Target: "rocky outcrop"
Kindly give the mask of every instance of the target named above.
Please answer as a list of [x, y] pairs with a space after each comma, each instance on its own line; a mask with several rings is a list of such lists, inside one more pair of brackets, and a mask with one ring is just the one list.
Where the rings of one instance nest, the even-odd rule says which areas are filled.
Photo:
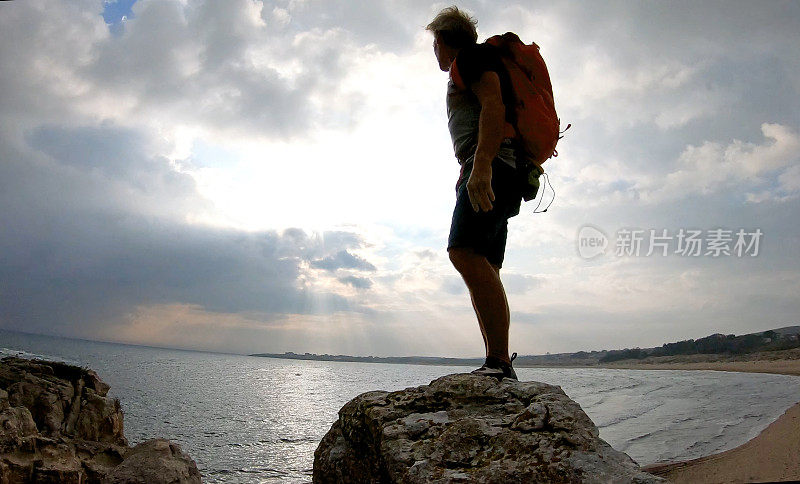
[[46, 483], [200, 483], [201, 479], [194, 461], [175, 444], [162, 439], [151, 440], [130, 448], [123, 432], [123, 414], [119, 400], [108, 396], [109, 387], [94, 371], [59, 362], [6, 357], [0, 360], [0, 484], [29, 482]]
[[572, 401], [559, 387], [537, 382], [523, 382], [466, 374], [454, 374], [439, 378], [426, 385], [394, 392], [374, 391], [359, 395], [341, 408], [338, 418], [315, 451], [313, 483], [442, 483], [449, 482], [500, 483], [510, 482], [629, 483], [663, 482], [660, 478], [643, 472], [629, 456], [613, 449], [599, 437], [597, 428], [576, 402]]

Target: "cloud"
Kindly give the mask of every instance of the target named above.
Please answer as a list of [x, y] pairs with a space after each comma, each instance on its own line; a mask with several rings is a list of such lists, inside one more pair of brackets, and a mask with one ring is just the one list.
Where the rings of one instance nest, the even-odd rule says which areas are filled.
[[[0, 325], [46, 332], [124, 340], [243, 351], [298, 351], [400, 354], [481, 354], [482, 345], [463, 283], [447, 260], [444, 249], [457, 168], [447, 135], [444, 102], [446, 75], [436, 70], [425, 25], [441, 5], [419, 2], [234, 1], [230, 3], [138, 0], [128, 21], [106, 25], [101, 1], [0, 2], [0, 26], [7, 41], [0, 44], [0, 250]], [[559, 144], [560, 157], [545, 164], [557, 194], [549, 213], [532, 216], [530, 203], [511, 222], [503, 277], [516, 320], [511, 324], [516, 343], [526, 352], [641, 345], [711, 332], [753, 328], [770, 318], [785, 319], [796, 312], [798, 229], [790, 221], [799, 207], [798, 122], [800, 83], [798, 5], [682, 1], [677, 5], [575, 2], [540, 4], [466, 2], [484, 36], [510, 30], [541, 45], [553, 79], [560, 116], [574, 126]], [[612, 234], [621, 227], [763, 229], [765, 236], [760, 257], [747, 261], [668, 258], [581, 260], [575, 253], [575, 233], [590, 222]]]
[[375, 266], [358, 256], [352, 254], [345, 250], [342, 250], [333, 255], [323, 258], [311, 261], [311, 266], [333, 272], [339, 269], [355, 269], [365, 271], [376, 271]]
[[787, 193], [791, 193], [800, 191], [800, 165], [793, 165], [778, 176], [780, 190]]
[[4, 44], [0, 56], [12, 69], [4, 69], [5, 99], [2, 103], [4, 113], [28, 111], [52, 117], [63, 109], [61, 118], [96, 117], [129, 123], [138, 122], [169, 129], [181, 125], [228, 135], [287, 139], [301, 136], [311, 129], [334, 123], [349, 123], [359, 112], [359, 93], [340, 91], [340, 81], [348, 72], [351, 62], [362, 51], [349, 32], [338, 27], [276, 28], [268, 22], [273, 9], [259, 2], [239, 0], [222, 8], [214, 2], [140, 1], [133, 6], [135, 17], [125, 23], [121, 35], [111, 35], [101, 16], [92, 12], [103, 5], [64, 4], [57, 15], [49, 15], [46, 2], [20, 2], [5, 6], [0, 22], [5, 33], [26, 41]]
[[370, 279], [362, 277], [352, 276], [353, 275], [336, 278], [338, 281], [344, 284], [348, 284], [357, 289], [368, 289], [372, 287], [373, 283]]
[[[317, 235], [294, 229], [251, 232], [186, 223], [186, 214], [209, 208], [209, 202], [196, 193], [192, 178], [175, 170], [167, 158], [152, 155], [149, 148], [159, 143], [144, 132], [110, 126], [62, 128], [49, 126], [36, 129], [26, 137], [28, 146], [16, 151], [9, 149], [16, 144], [5, 136], [0, 144], [4, 161], [0, 166], [2, 184], [0, 222], [6, 228], [0, 236], [0, 282], [0, 323], [6, 327], [46, 332], [50, 328], [64, 335], [91, 337], [99, 331], [111, 335], [115, 327], [128, 334], [126, 314], [135, 314], [140, 307], [186, 305], [223, 318], [241, 317], [266, 326], [288, 314], [322, 314], [332, 311], [362, 312], [366, 309], [340, 295], [305, 283], [308, 264], [315, 260], [337, 261], [348, 267], [375, 269], [367, 260], [347, 253], [365, 244], [359, 235], [340, 231]], [[350, 283], [366, 288], [365, 280], [355, 280]]]
[[768, 141], [763, 144], [746, 143], [736, 139], [727, 145], [708, 141], [700, 146], [689, 146], [680, 156], [678, 170], [668, 174], [658, 188], [648, 190], [644, 187], [637, 187], [645, 199], [650, 201], [679, 198], [691, 193], [709, 194], [723, 188], [746, 184], [750, 187], [767, 184], [767, 177], [773, 177], [780, 171], [784, 181], [777, 188], [783, 191], [792, 187], [791, 182], [786, 183], [793, 174], [784, 175], [783, 170], [800, 160], [800, 136], [787, 126], [766, 123], [761, 126], [761, 132]]
[[463, 280], [457, 275], [446, 277], [444, 278], [440, 287], [440, 290], [448, 294], [455, 295], [461, 295], [467, 293], [467, 289], [465, 285]]
[[545, 283], [544, 279], [540, 277], [525, 274], [507, 273], [500, 275], [507, 293], [508, 294], [525, 294], [531, 289], [536, 288]]

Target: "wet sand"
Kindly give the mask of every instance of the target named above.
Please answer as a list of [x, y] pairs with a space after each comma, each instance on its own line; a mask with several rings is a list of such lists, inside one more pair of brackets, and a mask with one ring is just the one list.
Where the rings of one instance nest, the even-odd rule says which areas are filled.
[[[726, 483], [767, 482], [800, 480], [800, 402], [789, 409], [755, 438], [738, 447], [721, 453], [683, 462], [646, 466], [645, 470], [676, 483]], [[611, 368], [649, 369], [708, 370], [772, 373], [800, 375], [800, 360], [761, 360], [753, 361], [657, 364], [640, 364], [610, 365]]]

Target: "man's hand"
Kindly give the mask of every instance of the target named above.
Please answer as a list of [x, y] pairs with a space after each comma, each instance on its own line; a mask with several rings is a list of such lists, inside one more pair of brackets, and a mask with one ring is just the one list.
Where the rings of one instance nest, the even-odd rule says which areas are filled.
[[496, 199], [491, 187], [492, 171], [491, 164], [484, 166], [474, 165], [467, 184], [467, 191], [473, 208], [476, 212], [483, 211], [489, 212], [492, 208], [492, 202]]

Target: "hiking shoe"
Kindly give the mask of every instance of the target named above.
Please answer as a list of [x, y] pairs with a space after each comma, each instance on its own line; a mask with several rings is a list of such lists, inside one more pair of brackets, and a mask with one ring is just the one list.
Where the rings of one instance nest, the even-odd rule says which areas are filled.
[[[487, 357], [482, 367], [472, 371], [471, 374], [494, 377], [499, 379], [506, 378], [517, 380], [517, 377], [512, 365], [506, 363], [493, 357]], [[511, 357], [511, 362], [516, 358], [517, 354], [513, 353]]]
[[500, 379], [504, 378], [504, 372], [502, 367], [492, 367], [487, 365], [485, 362], [484, 365], [470, 373], [478, 375], [494, 377]]

